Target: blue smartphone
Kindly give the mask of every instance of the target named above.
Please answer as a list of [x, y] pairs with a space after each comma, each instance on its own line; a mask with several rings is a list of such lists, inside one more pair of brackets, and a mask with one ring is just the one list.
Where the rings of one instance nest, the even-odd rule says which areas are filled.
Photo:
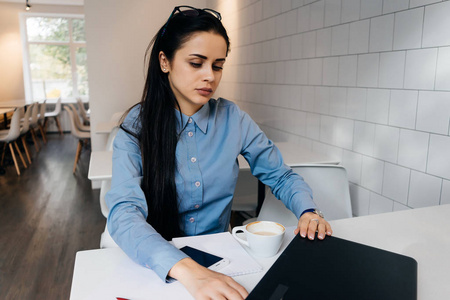
[[219, 257], [215, 255], [202, 251], [198, 249], [187, 246], [184, 247], [180, 249], [183, 252], [199, 264], [211, 270], [216, 271], [217, 271], [229, 264], [229, 260], [225, 258]]

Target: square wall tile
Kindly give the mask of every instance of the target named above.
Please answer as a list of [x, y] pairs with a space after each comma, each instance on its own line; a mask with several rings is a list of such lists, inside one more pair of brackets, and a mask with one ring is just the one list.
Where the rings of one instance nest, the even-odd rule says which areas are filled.
[[336, 118], [324, 115], [321, 115], [320, 118], [321, 118], [320, 125], [320, 141], [324, 143], [330, 144], [334, 144], [333, 137], [333, 129], [335, 122]]
[[291, 36], [291, 59], [298, 59], [302, 58], [302, 34], [298, 34]]
[[412, 209], [407, 206], [394, 201], [394, 206], [393, 210], [394, 212], [399, 211], [409, 210]]
[[369, 214], [370, 192], [370, 191], [359, 186], [354, 184], [350, 184], [349, 188], [353, 215], [357, 217], [360, 216], [364, 216]]
[[[302, 98], [301, 100], [302, 94], [302, 86], [297, 85], [293, 85], [289, 87], [289, 98], [290, 100], [288, 104], [288, 107], [295, 110], [301, 110], [301, 106]], [[258, 85], [258, 90], [261, 90]]]
[[332, 55], [344, 55], [348, 54], [349, 38], [349, 28], [350, 28], [349, 24], [343, 24], [345, 25], [341, 25], [332, 27], [332, 46], [331, 51]]
[[295, 34], [297, 31], [297, 11], [295, 10], [290, 10], [286, 15], [286, 34], [289, 35]]
[[313, 58], [315, 57], [316, 45], [316, 31], [309, 31], [311, 32], [304, 33], [302, 37], [302, 54], [303, 58]]
[[316, 34], [316, 55], [317, 57], [330, 56], [331, 54], [331, 28], [326, 28], [324, 29], [318, 30]]
[[403, 166], [420, 171], [425, 172], [426, 168], [428, 152], [429, 140], [430, 137], [428, 133], [417, 131], [400, 129], [400, 133], [399, 150], [398, 159], [398, 163]]
[[438, 58], [436, 76], [436, 83], [435, 88], [438, 90], [449, 90], [450, 92], [450, 47], [442, 47], [444, 48], [439, 48], [438, 53]]
[[362, 166], [361, 179], [361, 186], [366, 188], [377, 193], [381, 194], [382, 188], [383, 178], [384, 166], [384, 162], [367, 156], [363, 156]]
[[370, 19], [350, 23], [349, 44], [349, 54], [367, 53], [369, 49], [369, 39]]
[[291, 10], [292, 6], [292, 0], [282, 0], [281, 3], [281, 12], [285, 12]]
[[419, 91], [419, 97], [416, 129], [419, 130], [447, 135], [449, 131], [450, 111], [450, 92]]
[[409, 190], [408, 206], [415, 208], [425, 207], [439, 205], [442, 181], [442, 179], [440, 178], [423, 173], [415, 171], [411, 171], [410, 192]]
[[357, 82], [357, 86], [362, 87], [378, 87], [378, 80], [379, 58], [379, 53], [373, 54], [366, 54], [358, 55], [358, 61]]
[[371, 52], [388, 51], [392, 50], [393, 44], [394, 22], [394, 14], [389, 14], [371, 19], [370, 32], [370, 36], [369, 51]]
[[343, 118], [337, 118], [335, 122], [335, 126], [333, 129], [333, 135], [334, 145], [341, 148], [342, 149], [346, 149], [351, 150], [352, 148], [353, 143], [354, 121], [352, 120], [347, 119]]
[[291, 47], [290, 42], [291, 44], [291, 38], [289, 37], [284, 37], [279, 39], [278, 38], [279, 48], [279, 55], [278, 60], [289, 60], [291, 56], [290, 50], [291, 52]]
[[382, 14], [383, 0], [361, 0], [361, 4], [360, 19], [364, 19], [381, 15]]
[[337, 87], [331, 87], [330, 90], [330, 109], [329, 113], [334, 116], [345, 117], [346, 113], [347, 90], [347, 88]]
[[392, 212], [393, 211], [394, 201], [393, 201], [378, 194], [372, 192], [371, 191], [370, 196], [369, 215], [376, 214]]
[[382, 195], [401, 203], [405, 205], [407, 204], [408, 195], [410, 178], [410, 169], [402, 167], [389, 163], [385, 163], [384, 169], [383, 184], [383, 188]]
[[373, 154], [374, 141], [375, 131], [375, 124], [365, 122], [355, 121], [354, 130], [354, 134], [353, 149], [354, 151], [365, 155], [372, 156]]
[[320, 58], [316, 58], [314, 59], [309, 59], [308, 62], [308, 84], [311, 85], [321, 85], [322, 83], [322, 59]]
[[419, 8], [397, 13], [395, 15], [394, 46], [394, 50], [419, 48], [421, 47], [422, 35], [424, 8]]
[[450, 36], [448, 33], [448, 28], [450, 28], [450, 1], [444, 1], [444, 2], [432, 5], [427, 6], [425, 9], [425, 13], [423, 34], [423, 38], [422, 47], [445, 46], [450, 46]]
[[341, 17], [341, 23], [345, 23], [354, 21], [359, 20], [360, 8], [360, 0], [342, 0]]
[[[282, 83], [291, 84], [295, 84], [296, 82], [296, 74], [297, 68], [295, 63], [292, 63], [292, 61], [286, 61], [284, 62], [285, 68], [285, 77], [284, 75], [285, 80], [286, 81]], [[262, 75], [257, 75], [260, 76]]]
[[413, 129], [415, 128], [417, 108], [418, 96], [418, 91], [398, 90], [392, 90], [391, 93], [390, 105], [389, 118], [389, 125], [407, 128]]
[[323, 28], [324, 26], [324, 18], [325, 2], [324, 0], [320, 0], [315, 2], [310, 5], [310, 28], [311, 30]]
[[446, 179], [450, 179], [450, 136], [445, 136], [431, 134], [430, 141], [427, 170], [427, 173], [442, 177]]
[[450, 204], [450, 181], [446, 180], [443, 180], [442, 190], [441, 197], [440, 205], [449, 204]]
[[383, 0], [383, 14], [386, 14], [402, 10], [408, 9], [409, 4], [409, 0]]
[[430, 90], [434, 89], [436, 69], [437, 53], [439, 49], [433, 48], [430, 49], [408, 50], [406, 56], [405, 78], [404, 87], [407, 89], [426, 89]]
[[300, 7], [304, 5], [304, 0], [292, 0], [292, 8], [296, 8]]
[[325, 0], [325, 15], [324, 26], [326, 27], [336, 25], [340, 23], [341, 15], [341, 0]]
[[367, 94], [366, 117], [366, 121], [375, 123], [384, 124], [388, 123], [389, 110], [390, 100], [390, 91], [385, 89], [368, 89]]
[[379, 81], [378, 80], [379, 87], [388, 88], [403, 88], [404, 78], [405, 61], [406, 51], [397, 51], [395, 52], [381, 53], [380, 56]]
[[319, 140], [320, 136], [320, 115], [311, 113], [307, 113], [307, 123], [306, 127], [307, 133], [307, 137], [308, 137], [315, 140]]
[[298, 11], [297, 22], [298, 20], [297, 27], [297, 32], [302, 33], [310, 30], [310, 5], [306, 5], [299, 8]]
[[307, 84], [308, 76], [308, 61], [305, 59], [301, 59], [303, 60], [298, 60], [295, 62], [297, 71], [296, 72], [296, 83], [304, 85]]
[[315, 88], [311, 86], [303, 86], [302, 89], [302, 106], [301, 108], [303, 111], [312, 112], [314, 111]]
[[398, 148], [399, 140], [399, 130], [398, 128], [381, 125], [376, 125], [375, 133], [374, 152], [374, 157], [394, 163], [398, 162], [397, 161]]
[[438, 2], [440, 2], [443, 0], [410, 0], [410, 8], [419, 7], [417, 6], [422, 6]]
[[339, 57], [339, 82], [338, 82], [340, 86], [348, 86], [346, 87], [356, 86], [357, 74], [357, 58], [356, 54], [351, 56], [343, 56]]
[[332, 86], [337, 86], [338, 84], [339, 61], [338, 57], [328, 57], [323, 59], [323, 85]]
[[347, 105], [346, 116], [351, 119], [360, 120], [365, 120], [366, 108], [367, 90], [363, 88], [349, 88], [347, 95]]
[[345, 150], [344, 149], [342, 164], [345, 168], [347, 171], [349, 181], [356, 184], [360, 184], [361, 177], [362, 155], [357, 153]]
[[316, 85], [315, 90], [314, 111], [321, 114], [328, 115], [329, 113], [330, 92], [330, 87], [317, 86]]

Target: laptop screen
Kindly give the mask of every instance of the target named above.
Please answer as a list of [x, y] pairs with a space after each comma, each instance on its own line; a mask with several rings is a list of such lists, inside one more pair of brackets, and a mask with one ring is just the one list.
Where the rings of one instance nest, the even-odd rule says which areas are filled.
[[246, 299], [292, 300], [305, 299], [379, 299], [386, 300], [417, 299], [417, 263], [413, 258], [331, 236], [320, 242], [317, 238], [313, 241], [296, 236]]

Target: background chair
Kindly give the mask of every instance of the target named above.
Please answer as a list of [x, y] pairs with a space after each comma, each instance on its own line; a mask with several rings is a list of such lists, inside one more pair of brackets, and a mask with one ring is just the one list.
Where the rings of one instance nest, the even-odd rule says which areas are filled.
[[28, 108], [25, 113], [24, 116], [23, 121], [21, 124], [20, 131], [20, 135], [22, 142], [23, 147], [25, 151], [29, 164], [32, 164], [28, 146], [26, 142], [26, 136], [29, 132], [30, 131], [29, 126], [30, 118], [32, 109]]
[[47, 142], [46, 135], [44, 129], [45, 118], [46, 106], [46, 100], [44, 100], [43, 103], [40, 104], [40, 108], [38, 116], [38, 122], [37, 122], [43, 141], [45, 145]]
[[45, 112], [45, 116], [44, 127], [45, 132], [46, 132], [48, 123], [48, 120], [52, 118], [55, 120], [55, 121], [61, 136], [63, 133], [62, 128], [59, 120], [59, 116], [61, 112], [61, 97], [59, 97], [56, 103], [55, 108], [53, 111], [49, 112]]
[[83, 120], [84, 124], [90, 124], [90, 118], [87, 113], [85, 109], [84, 104], [81, 99], [77, 97], [76, 99], [79, 110], [79, 112]]
[[39, 150], [40, 146], [39, 139], [38, 141], [35, 129], [38, 128], [38, 108], [39, 110], [38, 103], [36, 102], [32, 104], [28, 109], [31, 109], [31, 116], [29, 125], [31, 134], [32, 134], [33, 143], [34, 143], [36, 151], [37, 153]]
[[[303, 177], [313, 191], [313, 198], [318, 207], [324, 214], [326, 220], [334, 220], [352, 217], [352, 211], [349, 190], [349, 185], [346, 171], [344, 167], [339, 165], [334, 165], [318, 164], [316, 165], [304, 165], [291, 168], [297, 173]], [[298, 221], [294, 214], [284, 206], [284, 204], [274, 197], [269, 188], [266, 192], [266, 196], [260, 212], [257, 219], [260, 220], [275, 221], [287, 226], [295, 226]]]
[[91, 131], [90, 125], [84, 125], [80, 120], [81, 115], [78, 113], [74, 105], [72, 104], [68, 104], [69, 108], [72, 110], [74, 117], [75, 124], [80, 131], [89, 132]]
[[20, 171], [15, 154], [14, 149], [12, 143], [15, 147], [25, 168], [27, 168], [27, 166], [19, 148], [16, 141], [20, 134], [20, 109], [15, 109], [11, 121], [9, 130], [0, 130], [0, 142], [4, 142], [3, 152], [2, 154], [1, 165], [3, 165], [4, 158], [7, 146], [9, 146], [10, 151], [13, 159], [16, 170], [18, 176], [20, 176]]
[[74, 137], [78, 139], [78, 143], [77, 150], [75, 155], [75, 159], [73, 169], [73, 173], [75, 173], [77, 165], [81, 152], [83, 146], [83, 142], [86, 140], [90, 140], [90, 132], [85, 132], [78, 129], [75, 123], [75, 117], [72, 111], [69, 107], [65, 106], [64, 108], [67, 112], [68, 113], [71, 125], [71, 133]]

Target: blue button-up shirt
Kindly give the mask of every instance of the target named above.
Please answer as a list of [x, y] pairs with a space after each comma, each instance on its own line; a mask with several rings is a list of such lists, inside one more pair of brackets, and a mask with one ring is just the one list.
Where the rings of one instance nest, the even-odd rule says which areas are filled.
[[[252, 174], [271, 188], [273, 194], [285, 204], [298, 218], [305, 210], [317, 207], [312, 200], [312, 192], [308, 185], [284, 163], [279, 151], [260, 129], [254, 121], [233, 102], [219, 98], [218, 100], [212, 99], [195, 114], [190, 117], [175, 111], [179, 121], [178, 131], [180, 135], [176, 150], [176, 161], [177, 167], [175, 178], [179, 204], [179, 221], [182, 232], [187, 236], [224, 232], [228, 229], [233, 195], [239, 171], [237, 155], [242, 154], [250, 165]], [[111, 189], [106, 196], [106, 201], [110, 211], [108, 218], [108, 228], [112, 237], [128, 256], [138, 263], [155, 271], [164, 280], [172, 266], [187, 256], [160, 236], [146, 221], [148, 211], [144, 193], [141, 188], [142, 173], [142, 159], [138, 139], [120, 129], [115, 139], [113, 153], [113, 172]], [[135, 124], [139, 111], [138, 105], [130, 111], [123, 124], [129, 130], [139, 131], [139, 124]]]

